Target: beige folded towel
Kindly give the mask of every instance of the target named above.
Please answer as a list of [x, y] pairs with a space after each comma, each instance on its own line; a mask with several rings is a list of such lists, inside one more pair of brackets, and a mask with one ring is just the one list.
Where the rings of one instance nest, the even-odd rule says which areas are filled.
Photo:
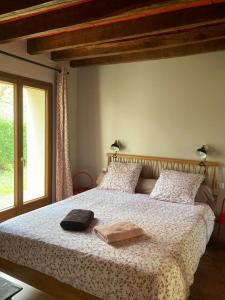
[[139, 227], [129, 221], [120, 221], [120, 222], [103, 225], [96, 226], [94, 229], [95, 234], [101, 239], [105, 242], [109, 244], [115, 242], [128, 239], [139, 236], [144, 234], [143, 230]]

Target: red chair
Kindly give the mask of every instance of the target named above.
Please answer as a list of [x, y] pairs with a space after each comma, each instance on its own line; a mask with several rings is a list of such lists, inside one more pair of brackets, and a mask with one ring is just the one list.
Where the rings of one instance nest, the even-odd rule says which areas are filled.
[[224, 225], [225, 227], [225, 214], [224, 209], [225, 203], [225, 199], [224, 197], [222, 205], [221, 210], [218, 221], [219, 225], [218, 226], [218, 235], [217, 233], [218, 237], [219, 237], [221, 226], [222, 225]]
[[[73, 195], [75, 195], [86, 191], [93, 188], [95, 186], [94, 184], [94, 180], [92, 176], [87, 172], [86, 171], [82, 171], [73, 176]], [[90, 185], [89, 186], [81, 187], [76, 187], [77, 178], [81, 176], [85, 176], [88, 177], [89, 181], [90, 181]]]

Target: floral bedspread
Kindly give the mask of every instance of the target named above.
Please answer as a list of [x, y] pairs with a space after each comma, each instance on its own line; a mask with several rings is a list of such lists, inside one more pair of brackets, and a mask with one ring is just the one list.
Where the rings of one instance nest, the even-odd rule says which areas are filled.
[[[197, 266], [212, 232], [214, 224], [214, 214], [208, 205], [199, 203], [194, 205], [172, 203], [153, 200], [147, 195], [137, 194], [131, 194], [94, 189], [55, 204], [48, 206], [17, 217], [0, 224], [0, 257], [31, 268], [54, 277], [59, 280], [103, 299], [170, 300], [187, 299]], [[92, 233], [92, 228], [97, 224], [104, 224], [119, 220], [130, 220], [145, 230], [144, 236], [117, 243], [109, 246]], [[59, 224], [66, 214], [74, 208], [89, 209], [94, 211], [96, 218], [90, 228], [85, 232], [68, 232], [63, 230]]]

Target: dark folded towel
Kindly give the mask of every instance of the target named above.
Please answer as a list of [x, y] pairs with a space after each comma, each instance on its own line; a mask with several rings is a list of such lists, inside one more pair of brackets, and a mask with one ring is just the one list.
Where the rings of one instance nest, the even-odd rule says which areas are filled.
[[91, 211], [89, 210], [75, 209], [71, 211], [67, 215], [61, 222], [60, 224], [62, 228], [66, 230], [77, 231], [81, 231], [87, 229], [94, 217], [94, 213]]

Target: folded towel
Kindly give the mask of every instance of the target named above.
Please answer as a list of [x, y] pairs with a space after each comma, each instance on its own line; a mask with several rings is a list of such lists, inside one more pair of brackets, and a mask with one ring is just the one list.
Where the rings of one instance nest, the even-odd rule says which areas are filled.
[[140, 228], [131, 222], [129, 221], [120, 221], [120, 222], [103, 225], [96, 226], [94, 229], [95, 234], [101, 239], [105, 242], [110, 244], [111, 243], [136, 237], [144, 234], [144, 231]]
[[75, 209], [71, 211], [70, 211], [68, 215], [62, 220], [60, 224], [62, 228], [66, 230], [77, 231], [81, 231], [87, 229], [94, 217], [94, 213], [92, 211], [79, 209]]

